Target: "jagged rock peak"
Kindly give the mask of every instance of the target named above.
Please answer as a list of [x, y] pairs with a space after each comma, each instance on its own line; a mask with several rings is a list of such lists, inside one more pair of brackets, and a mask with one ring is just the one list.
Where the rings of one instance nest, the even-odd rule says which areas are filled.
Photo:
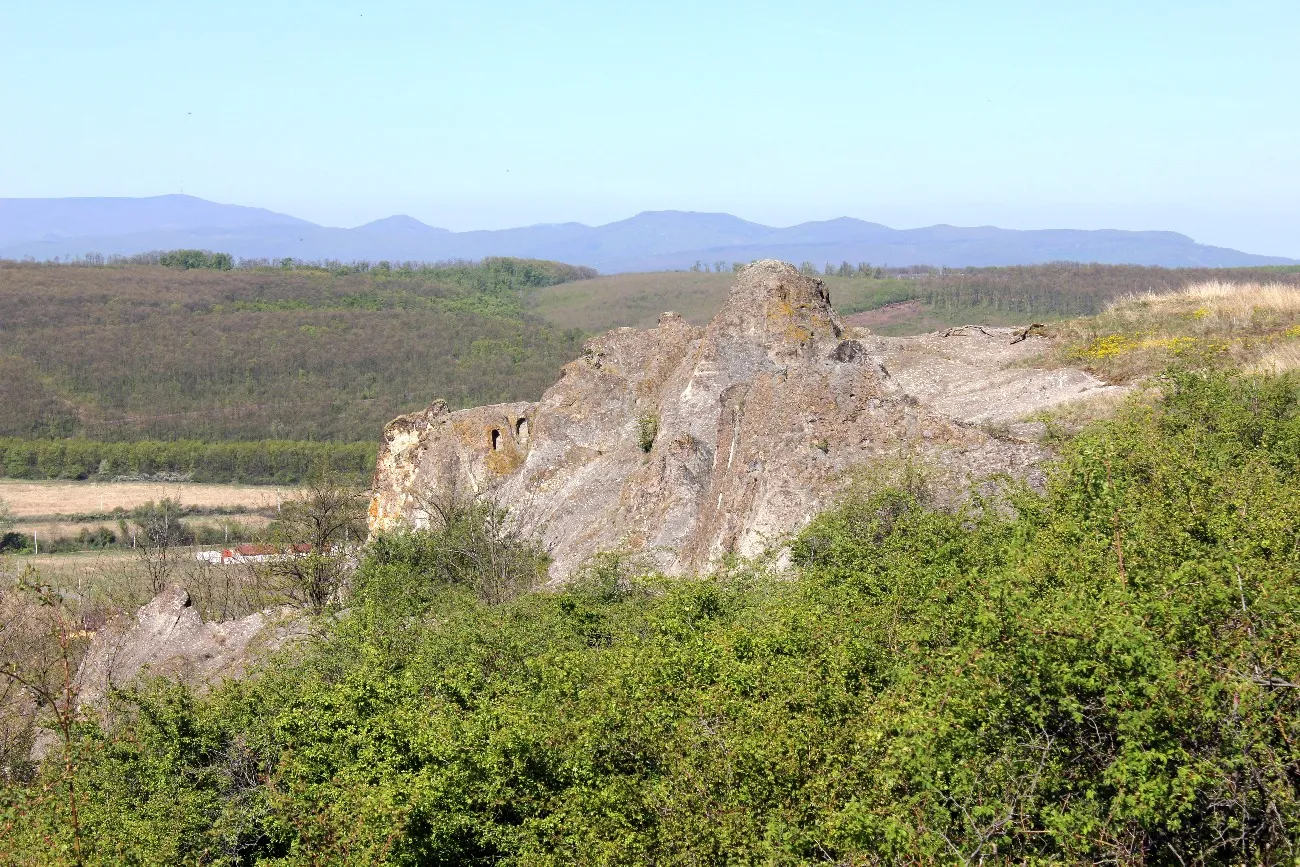
[[709, 332], [715, 338], [736, 337], [757, 342], [769, 347], [808, 344], [839, 337], [844, 328], [831, 304], [829, 292], [822, 280], [802, 274], [791, 264], [766, 258], [746, 266], [738, 274], [725, 304], [709, 325]]
[[1026, 473], [1041, 455], [1038, 445], [992, 435], [971, 422], [996, 418], [1011, 421], [1051, 403], [1094, 394], [1105, 385], [1081, 371], [1034, 371], [1024, 363], [1042, 348], [1014, 338], [1012, 329], [979, 330], [968, 335], [892, 338], [875, 337], [858, 328], [846, 334], [823, 282], [772, 259], [742, 268], [721, 311], [702, 329], [666, 312], [653, 330], [620, 328], [591, 339], [542, 399], [449, 412], [441, 404], [397, 420], [386, 430], [377, 463], [369, 523], [373, 533], [430, 523], [429, 498], [464, 494], [489, 497], [505, 505], [524, 528], [541, 536], [552, 554], [551, 577], [567, 581], [594, 553], [620, 549], [671, 575], [704, 569], [729, 554], [749, 556], [771, 549], [832, 501], [856, 467], [903, 451], [944, 468], [957, 492], [971, 479], [998, 472]]

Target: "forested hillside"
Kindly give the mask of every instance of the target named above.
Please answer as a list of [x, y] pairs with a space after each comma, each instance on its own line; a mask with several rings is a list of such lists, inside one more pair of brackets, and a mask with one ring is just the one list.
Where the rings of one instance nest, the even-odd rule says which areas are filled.
[[[480, 263], [347, 265], [292, 262], [240, 262], [220, 253], [174, 251], [119, 260], [57, 265], [0, 261], [0, 437], [6, 438], [0, 472], [27, 478], [77, 478], [169, 473], [214, 480], [296, 479], [300, 462], [283, 455], [324, 452], [308, 443], [363, 443], [372, 448], [388, 420], [443, 398], [454, 408], [538, 397], [580, 351], [585, 336], [619, 326], [652, 327], [662, 311], [674, 308], [701, 325], [722, 305], [738, 263], [715, 263], [689, 271], [597, 277], [590, 269], [534, 260], [490, 259]], [[911, 333], [964, 322], [1010, 324], [1094, 313], [1123, 294], [1174, 289], [1206, 279], [1260, 279], [1300, 284], [1297, 269], [1197, 270], [1068, 264], [955, 270], [807, 262], [802, 267], [823, 277], [841, 314], [892, 307], [866, 325], [883, 333]], [[330, 458], [338, 467], [353, 466], [362, 452], [334, 450]], [[245, 442], [238, 450], [212, 451], [212, 443]], [[175, 440], [188, 441], [179, 449], [150, 445]], [[102, 444], [141, 443], [130, 451]]]
[[394, 416], [443, 398], [456, 407], [537, 396], [556, 378], [560, 366], [578, 355], [582, 334], [556, 327], [527, 312], [528, 294], [539, 287], [592, 275], [590, 271], [553, 263], [511, 260], [429, 267], [259, 267], [232, 269], [228, 260], [193, 262], [173, 256], [173, 264], [123, 264], [85, 267], [0, 263], [0, 405], [0, 435], [19, 437], [80, 437], [121, 441], [143, 439], [377, 441], [383, 425]]

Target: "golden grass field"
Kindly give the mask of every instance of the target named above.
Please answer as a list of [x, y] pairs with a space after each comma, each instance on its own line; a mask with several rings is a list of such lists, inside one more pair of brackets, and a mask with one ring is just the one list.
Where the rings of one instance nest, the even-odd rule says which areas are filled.
[[[14, 521], [13, 530], [43, 541], [75, 537], [83, 530], [94, 531], [102, 526], [117, 533], [117, 522], [110, 514], [117, 508], [126, 510], [168, 497], [186, 506], [201, 507], [210, 514], [190, 516], [185, 520], [194, 529], [206, 527], [220, 535], [225, 524], [237, 536], [266, 528], [278, 501], [296, 494], [297, 488], [241, 485], [156, 483], [110, 483], [0, 480], [0, 501], [6, 503]], [[34, 571], [41, 583], [72, 591], [94, 607], [127, 610], [148, 600], [149, 592], [139, 557], [131, 548], [111, 547], [106, 549], [6, 556], [3, 572]], [[225, 616], [245, 610], [232, 590], [248, 576], [229, 567], [201, 567], [192, 557], [197, 548], [179, 551], [176, 578], [190, 590], [205, 615]]]
[[187, 505], [212, 509], [241, 506], [250, 509], [274, 508], [278, 497], [292, 496], [295, 488], [224, 484], [167, 483], [146, 483], [140, 482], [106, 483], [71, 481], [28, 481], [0, 479], [0, 500], [5, 502], [16, 519], [48, 518], [54, 516], [112, 512], [115, 508], [130, 509], [148, 502], [169, 498]]
[[[0, 499], [8, 504], [16, 532], [36, 534], [39, 540], [74, 537], [83, 529], [94, 530], [101, 526], [117, 531], [116, 521], [108, 516], [115, 508], [128, 509], [167, 497], [212, 512], [185, 519], [191, 527], [231, 525], [259, 531], [269, 523], [278, 500], [297, 494], [297, 488], [240, 485], [153, 483], [109, 483], [0, 480]], [[118, 611], [129, 611], [147, 602], [152, 594], [140, 556], [131, 547], [114, 547], [98, 550], [81, 550], [51, 554], [0, 555], [0, 577], [10, 581], [25, 573], [32, 580], [70, 594], [76, 611], [92, 618]], [[250, 595], [246, 586], [251, 577], [246, 567], [206, 565], [195, 560], [194, 552], [213, 544], [179, 550], [171, 579], [185, 586], [204, 617], [221, 618], [241, 616], [256, 608], [257, 597]], [[105, 517], [81, 521], [94, 513]]]

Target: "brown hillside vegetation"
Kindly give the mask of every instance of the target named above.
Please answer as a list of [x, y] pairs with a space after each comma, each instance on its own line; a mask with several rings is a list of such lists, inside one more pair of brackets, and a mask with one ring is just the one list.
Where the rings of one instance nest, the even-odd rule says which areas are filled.
[[[852, 322], [882, 334], [902, 336], [968, 323], [1007, 325], [1096, 314], [1112, 301], [1135, 293], [1168, 292], [1205, 280], [1252, 281], [1264, 279], [1300, 286], [1300, 269], [1176, 269], [1067, 263], [993, 268], [947, 269], [916, 268], [884, 269], [849, 268], [847, 262], [828, 272], [805, 263], [802, 271], [813, 272], [826, 283], [837, 311], [845, 316], [897, 306], [878, 316], [859, 317]], [[734, 277], [731, 273], [691, 272], [626, 273], [539, 288], [533, 296], [534, 311], [562, 328], [578, 327], [594, 334], [620, 326], [651, 328], [664, 310], [676, 311], [693, 324], [704, 324], [721, 308]]]
[[0, 436], [84, 436], [100, 439], [141, 438], [375, 440], [389, 418], [438, 398], [465, 405], [539, 394], [564, 362], [579, 354], [581, 338], [525, 313], [520, 299], [529, 285], [579, 277], [564, 265], [500, 262], [408, 272], [331, 273], [322, 269], [182, 270], [158, 266], [56, 267], [7, 263], [0, 266], [0, 402]]
[[595, 279], [540, 289], [535, 295], [534, 308], [538, 314], [552, 322], [594, 333], [622, 326], [645, 328], [653, 327], [662, 312], [672, 309], [694, 324], [703, 324], [720, 308], [734, 279], [731, 273], [665, 271], [602, 276]]
[[[250, 267], [222, 271], [146, 264], [87, 267], [0, 262], [0, 406], [0, 437], [84, 437], [101, 440], [305, 440], [377, 442], [385, 422], [444, 398], [452, 408], [537, 398], [565, 363], [580, 355], [584, 338], [617, 326], [651, 327], [663, 310], [678, 310], [689, 322], [703, 323], [718, 310], [734, 278], [731, 273], [667, 272], [589, 278], [590, 270], [527, 260], [486, 260], [482, 263], [403, 268]], [[841, 315], [912, 302], [869, 328], [883, 335], [913, 334], [969, 322], [1007, 326], [1097, 313], [1115, 298], [1145, 292], [1169, 292], [1204, 280], [1259, 281], [1261, 273], [1285, 285], [1300, 285], [1300, 273], [1279, 269], [1202, 270], [1062, 264], [990, 269], [884, 269], [846, 264], [818, 269], [806, 262], [801, 270], [818, 272]]]

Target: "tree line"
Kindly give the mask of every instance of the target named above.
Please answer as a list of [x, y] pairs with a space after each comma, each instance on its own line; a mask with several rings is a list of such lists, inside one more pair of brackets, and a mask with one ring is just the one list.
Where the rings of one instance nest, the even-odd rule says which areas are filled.
[[301, 482], [323, 466], [353, 478], [367, 478], [374, 468], [378, 441], [351, 443], [274, 440], [210, 442], [196, 440], [107, 442], [76, 438], [64, 439], [28, 439], [0, 437], [0, 474], [15, 479], [56, 479], [108, 481], [124, 479], [168, 479], [201, 482], [226, 482], [291, 484]]
[[337, 276], [360, 273], [392, 273], [447, 276], [456, 272], [476, 274], [495, 271], [518, 277], [522, 285], [543, 286], [580, 279], [589, 279], [600, 275], [596, 269], [551, 261], [511, 257], [486, 257], [480, 260], [452, 259], [431, 262], [420, 260], [310, 260], [292, 257], [236, 257], [228, 253], [194, 249], [152, 251], [133, 254], [104, 254], [92, 251], [79, 256], [59, 257], [49, 260], [22, 260], [0, 259], [0, 267], [90, 267], [161, 266], [185, 270], [196, 269], [226, 271], [233, 270], [321, 271]]

